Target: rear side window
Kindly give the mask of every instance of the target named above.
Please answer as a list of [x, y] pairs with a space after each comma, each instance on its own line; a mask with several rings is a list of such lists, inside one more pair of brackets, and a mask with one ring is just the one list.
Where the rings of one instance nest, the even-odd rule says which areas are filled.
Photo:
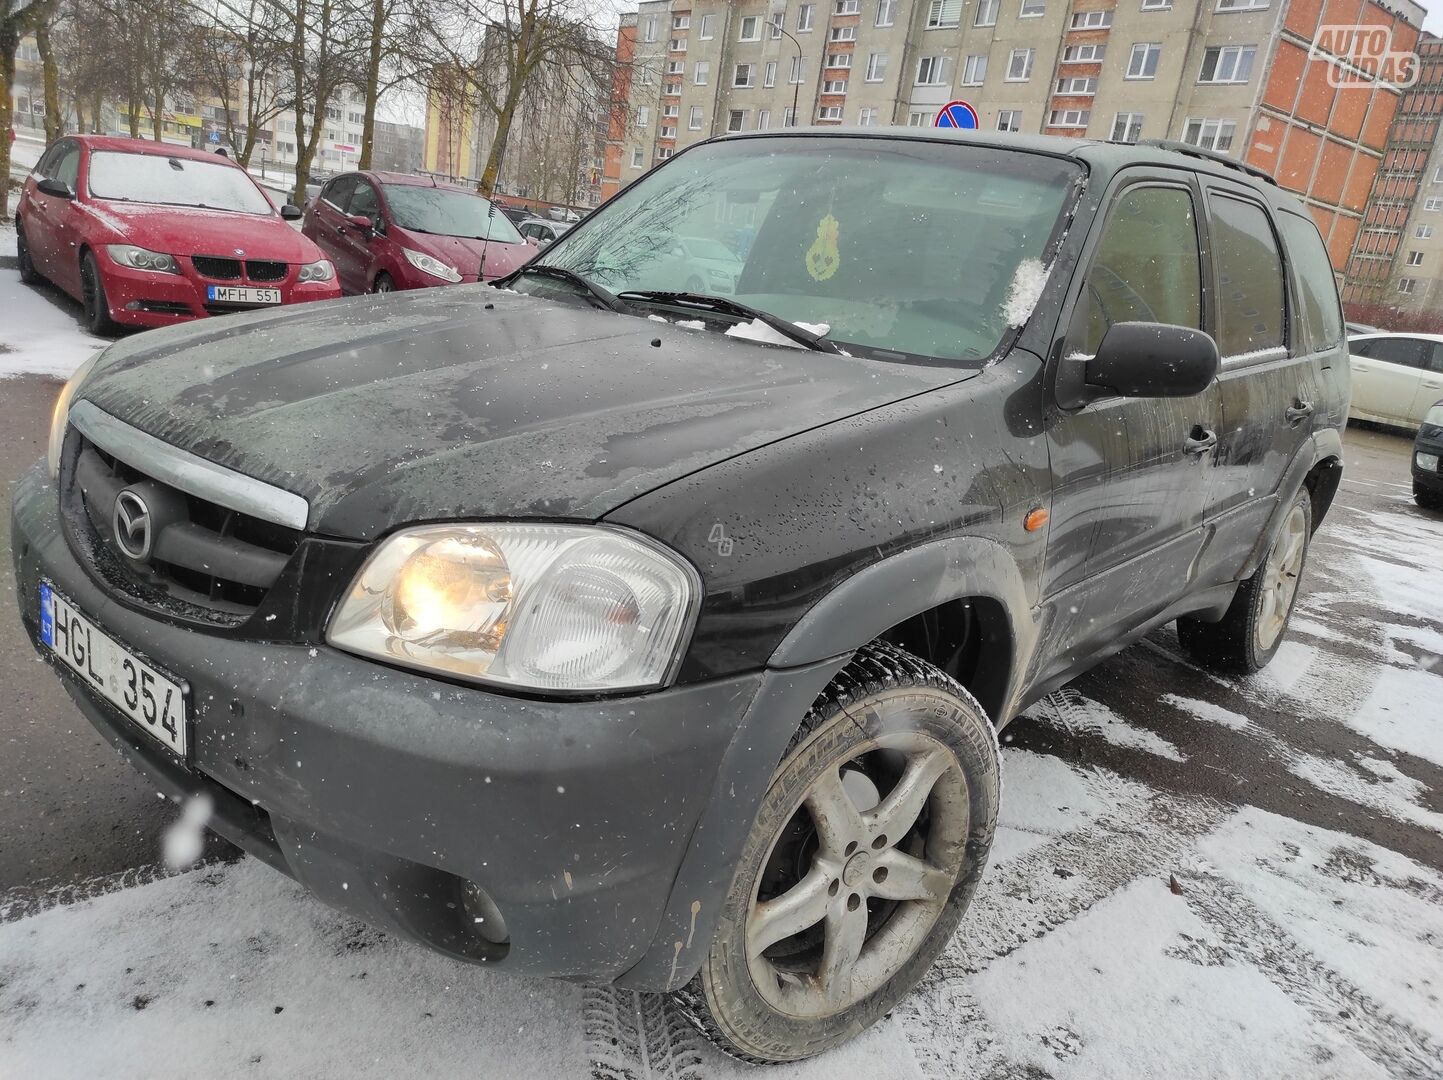
[[1277, 217], [1291, 262], [1298, 272], [1300, 307], [1299, 318], [1304, 347], [1310, 352], [1334, 347], [1342, 340], [1344, 324], [1331, 263], [1318, 230], [1311, 219], [1284, 212]]
[[1117, 322], [1144, 321], [1200, 328], [1201, 290], [1200, 264], [1193, 198], [1186, 189], [1172, 187], [1134, 187], [1126, 190], [1114, 205], [1087, 276], [1071, 326], [1070, 340], [1073, 349], [1095, 355], [1108, 328]]
[[1268, 216], [1259, 205], [1215, 194], [1211, 199], [1213, 248], [1217, 271], [1218, 343], [1221, 356], [1233, 357], [1283, 346], [1286, 311], [1281, 258]]
[[68, 144], [55, 163], [52, 177], [64, 183], [73, 191], [77, 189], [80, 158], [80, 149], [77, 144]]
[[1397, 337], [1395, 338], [1380, 338], [1367, 343], [1367, 351], [1358, 354], [1379, 361], [1412, 368], [1425, 369], [1429, 367], [1433, 352], [1433, 343], [1425, 339], [1409, 337]]

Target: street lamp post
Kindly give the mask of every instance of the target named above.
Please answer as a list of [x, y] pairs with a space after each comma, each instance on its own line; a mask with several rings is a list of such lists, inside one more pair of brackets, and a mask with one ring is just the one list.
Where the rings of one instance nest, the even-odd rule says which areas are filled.
[[785, 18], [785, 13], [782, 13], [777, 21], [770, 23], [772, 30], [789, 39], [797, 48], [797, 71], [798, 79], [793, 83], [794, 89], [792, 112], [792, 126], [798, 126], [798, 119], [799, 92], [801, 81], [803, 52], [801, 43], [790, 32], [785, 29], [780, 20]]

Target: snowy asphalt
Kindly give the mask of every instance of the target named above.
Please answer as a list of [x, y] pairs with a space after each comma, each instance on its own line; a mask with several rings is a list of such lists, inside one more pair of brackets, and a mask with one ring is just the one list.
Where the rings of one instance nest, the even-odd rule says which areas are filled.
[[[985, 1077], [1443, 1077], [1443, 582], [1443, 517], [1418, 511], [1408, 496], [1408, 439], [1353, 427], [1340, 499], [1314, 544], [1292, 633], [1273, 665], [1254, 679], [1218, 679], [1183, 661], [1170, 627], [1085, 675], [1017, 720], [1004, 735], [1004, 813], [992, 862], [976, 901], [938, 967], [887, 1023], [829, 1059], [776, 1071], [776, 1076]], [[706, 1047], [660, 999], [510, 978], [453, 964], [337, 916], [255, 861], [214, 862], [172, 877], [158, 868], [161, 835], [175, 814], [93, 734], [19, 633], [5, 516], [0, 520], [0, 915], [0, 1076], [395, 1076], [447, 1071], [499, 1076], [706, 1079], [747, 1073]], [[56, 382], [25, 375], [0, 382], [0, 492], [40, 455]]]

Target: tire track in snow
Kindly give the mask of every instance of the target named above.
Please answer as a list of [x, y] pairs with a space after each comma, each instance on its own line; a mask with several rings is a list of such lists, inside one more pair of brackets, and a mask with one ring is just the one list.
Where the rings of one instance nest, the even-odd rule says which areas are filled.
[[583, 999], [584, 1032], [592, 1080], [702, 1080], [702, 1052], [698, 1036], [670, 1004], [668, 995], [642, 993], [611, 987], [587, 987]]
[[173, 870], [160, 863], [130, 868], [111, 874], [92, 877], [76, 882], [58, 884], [39, 888], [35, 885], [16, 886], [0, 894], [0, 925], [24, 919], [57, 908], [71, 905], [123, 890], [141, 886], [206, 867], [226, 860], [215, 858]]

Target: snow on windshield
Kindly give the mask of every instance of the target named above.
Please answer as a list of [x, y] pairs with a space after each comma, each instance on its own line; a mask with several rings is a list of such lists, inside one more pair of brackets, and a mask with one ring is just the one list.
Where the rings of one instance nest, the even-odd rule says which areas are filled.
[[88, 182], [90, 195], [100, 199], [195, 207], [261, 215], [275, 213], [269, 201], [244, 170], [232, 165], [179, 157], [97, 150], [91, 157]]

